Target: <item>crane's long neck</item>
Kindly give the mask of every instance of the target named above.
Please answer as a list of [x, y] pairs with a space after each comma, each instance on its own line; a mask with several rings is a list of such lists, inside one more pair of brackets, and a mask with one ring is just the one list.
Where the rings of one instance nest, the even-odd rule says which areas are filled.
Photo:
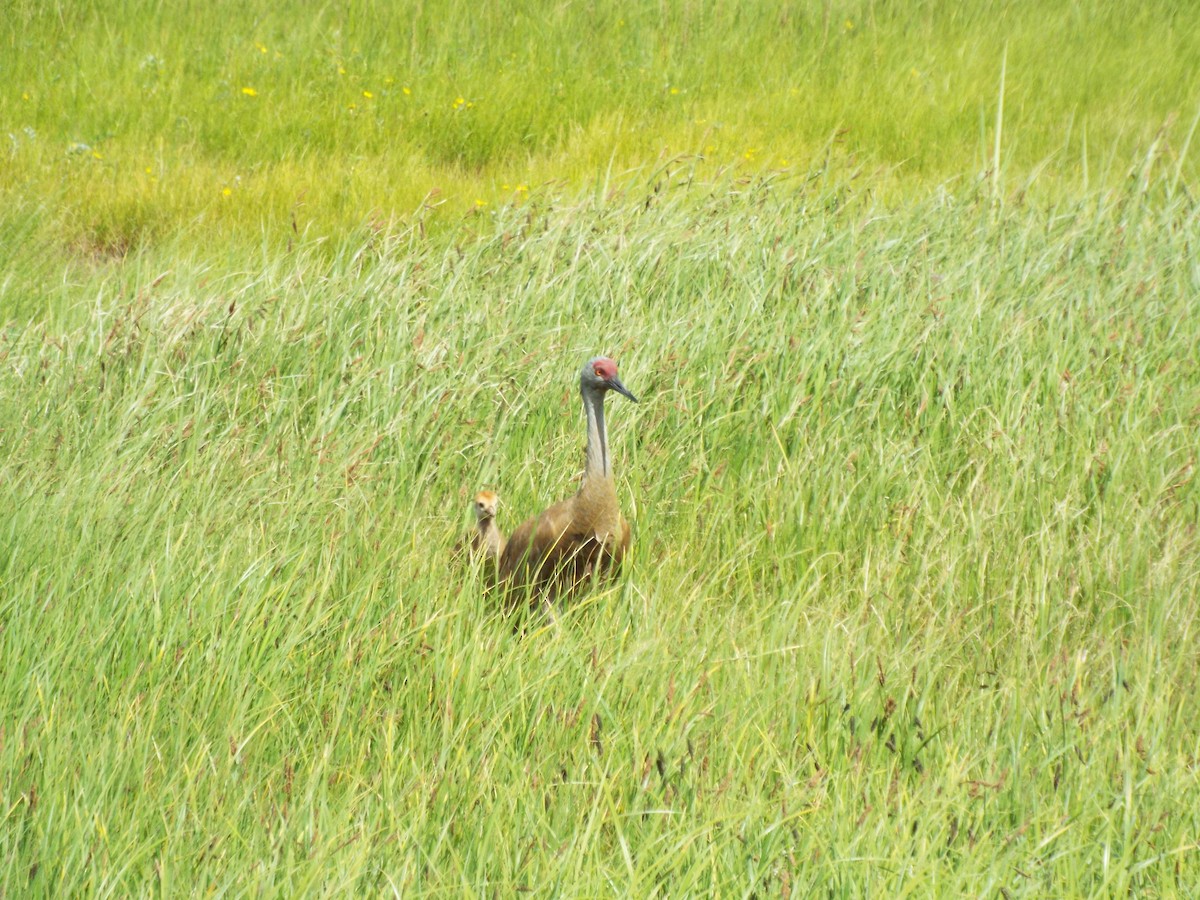
[[582, 395], [587, 421], [586, 463], [584, 477], [585, 482], [594, 479], [611, 479], [611, 469], [604, 415], [603, 392], [584, 389]]

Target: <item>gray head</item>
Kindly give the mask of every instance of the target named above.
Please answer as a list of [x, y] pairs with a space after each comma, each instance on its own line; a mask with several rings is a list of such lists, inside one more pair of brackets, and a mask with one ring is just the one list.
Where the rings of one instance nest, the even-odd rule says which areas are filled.
[[638, 402], [636, 397], [623, 385], [618, 376], [616, 363], [610, 358], [598, 356], [590, 359], [585, 364], [581, 372], [580, 383], [581, 392], [602, 394], [609, 390], [614, 390], [633, 401]]

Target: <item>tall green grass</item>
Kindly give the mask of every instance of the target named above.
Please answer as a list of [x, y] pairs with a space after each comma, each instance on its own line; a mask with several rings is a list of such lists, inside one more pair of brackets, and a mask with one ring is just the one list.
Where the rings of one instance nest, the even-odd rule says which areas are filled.
[[[1166, 188], [1094, 195], [1039, 211], [944, 195], [896, 211], [848, 198], [842, 186], [755, 180], [709, 191], [681, 179], [629, 198], [497, 210], [456, 233], [405, 230], [263, 256], [242, 268], [175, 249], [93, 269], [71, 286], [78, 325], [9, 324], [0, 343], [0, 891], [6, 894], [143, 893], [653, 894], [1110, 896], [1192, 894], [1200, 883], [1197, 492], [1194, 470], [1199, 395], [1195, 202]], [[622, 580], [565, 610], [561, 628], [515, 631], [483, 593], [477, 571], [454, 569], [448, 557], [476, 485], [500, 490], [504, 528], [571, 489], [583, 437], [574, 380], [581, 358], [611, 352], [642, 404], [610, 404], [620, 500], [635, 529], [633, 557]]]
[[[1200, 889], [1199, 494], [1194, 477], [1200, 398], [1195, 142], [1200, 21], [1176, 4], [699, 4], [349, 4], [16, 3], [0, 19], [0, 122], [8, 142], [0, 189], [0, 895], [294, 893], [877, 896], [1193, 896]], [[476, 571], [450, 560], [475, 488], [498, 489], [504, 529], [572, 490], [584, 442], [575, 378], [582, 359], [609, 352], [642, 403], [609, 405], [620, 498], [635, 535], [623, 577], [563, 610], [561, 628], [504, 619]]]
[[232, 232], [244, 240], [265, 233], [279, 246], [301, 234], [341, 236], [366, 222], [408, 218], [428, 204], [439, 208], [444, 222], [526, 196], [527, 189], [546, 184], [574, 189], [683, 157], [708, 181], [728, 167], [807, 173], [822, 166], [901, 200], [948, 181], [997, 180], [1007, 194], [1032, 187], [1053, 200], [1086, 188], [1117, 187], [1153, 143], [1166, 166], [1196, 175], [1190, 136], [1200, 105], [1200, 23], [1178, 3], [963, 3], [826, 2], [794, 5], [635, 2], [618, 6], [540, 3], [359, 3], [316, 7], [297, 2], [178, 4], [133, 0], [56, 4], [15, 0], [0, 25], [0, 122], [7, 137], [0, 196], [40, 202], [38, 241], [111, 256], [185, 232], [203, 246]]

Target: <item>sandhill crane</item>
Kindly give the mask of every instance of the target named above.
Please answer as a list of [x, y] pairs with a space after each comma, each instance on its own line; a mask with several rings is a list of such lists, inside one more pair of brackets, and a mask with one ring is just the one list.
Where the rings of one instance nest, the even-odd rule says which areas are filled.
[[495, 566], [506, 543], [495, 522], [498, 503], [498, 497], [496, 493], [486, 490], [480, 490], [475, 496], [472, 502], [472, 510], [476, 519], [476, 526], [454, 549], [460, 554], [466, 547], [470, 548], [472, 558], [486, 560]]
[[630, 545], [630, 528], [618, 506], [604, 419], [604, 395], [612, 389], [637, 403], [637, 399], [619, 380], [615, 361], [605, 357], [593, 357], [583, 367], [580, 377], [580, 390], [587, 421], [586, 466], [578, 493], [522, 523], [511, 535], [500, 557], [500, 574], [512, 590], [533, 589], [553, 617], [548, 601], [592, 577], [593, 573], [614, 571], [620, 564]]

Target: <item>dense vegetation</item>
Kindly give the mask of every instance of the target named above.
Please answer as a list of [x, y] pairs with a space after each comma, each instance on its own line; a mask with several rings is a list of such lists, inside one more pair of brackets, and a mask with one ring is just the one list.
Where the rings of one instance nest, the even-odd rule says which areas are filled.
[[1200, 25], [1186, 4], [1087, 2], [892, 3], [833, 0], [803, 4], [712, 3], [678, 0], [619, 4], [360, 2], [317, 7], [294, 0], [167, 5], [155, 0], [13, 1], [0, 26], [0, 117], [10, 145], [0, 195], [36, 219], [37, 238], [115, 254], [184, 232], [209, 242], [226, 233], [282, 244], [298, 232], [329, 237], [373, 221], [378, 227], [440, 203], [451, 220], [546, 189], [610, 188], [647, 166], [687, 163], [703, 181], [734, 165], [741, 172], [779, 171], [803, 178], [820, 168], [897, 203], [943, 183], [958, 189], [983, 178], [1014, 194], [1029, 187], [1055, 198], [1119, 184], [1150, 153], [1171, 171], [1185, 166], [1200, 93]]
[[[78, 4], [16, 3], [0, 28], [0, 118], [13, 144], [0, 186], [0, 894], [142, 893], [661, 894], [1084, 896], [1194, 894], [1200, 886], [1200, 494], [1193, 474], [1200, 419], [1200, 210], [1195, 197], [1199, 21], [1170, 5], [833, 3], [777, 8], [673, 2], [621, 8], [355, 4], [346, 13], [286, 3], [183, 6], [101, 0]], [[609, 407], [620, 497], [636, 537], [624, 577], [565, 609], [560, 628], [503, 619], [475, 571], [448, 558], [477, 486], [499, 490], [503, 528], [571, 490], [584, 438], [574, 378], [589, 353], [610, 352], [641, 403]]]

